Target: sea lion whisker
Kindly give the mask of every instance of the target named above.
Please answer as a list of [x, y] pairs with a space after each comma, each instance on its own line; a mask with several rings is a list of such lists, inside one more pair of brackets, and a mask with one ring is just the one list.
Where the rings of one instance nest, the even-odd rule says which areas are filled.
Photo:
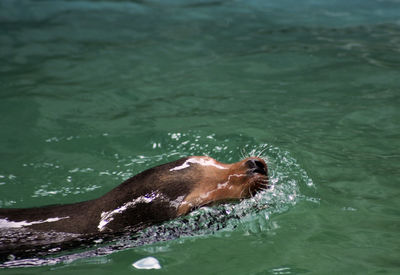
[[266, 147], [262, 149], [257, 153], [256, 157], [257, 156], [258, 157], [262, 157], [261, 156], [267, 149], [267, 147]]
[[244, 196], [242, 196], [244, 191], [246, 190], [244, 189], [243, 189], [240, 194], [239, 197], [242, 198]]
[[246, 158], [246, 155], [245, 148], [242, 148], [240, 151], [240, 152], [242, 159]]
[[250, 186], [248, 187], [248, 191], [251, 197], [253, 197], [252, 194]]

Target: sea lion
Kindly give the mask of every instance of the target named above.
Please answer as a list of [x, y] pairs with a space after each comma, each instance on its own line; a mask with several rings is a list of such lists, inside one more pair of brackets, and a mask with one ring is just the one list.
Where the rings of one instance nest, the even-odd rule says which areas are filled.
[[47, 206], [34, 208], [16, 209], [0, 209], [0, 238], [4, 238], [1, 233], [20, 228], [38, 234], [45, 232], [64, 232], [69, 239], [78, 236], [91, 236], [106, 233], [120, 232], [128, 229], [139, 230], [153, 224], [160, 223], [186, 214], [199, 207], [221, 201], [240, 199], [250, 197], [260, 190], [268, 188], [268, 169], [264, 160], [257, 157], [250, 157], [233, 164], [225, 164], [207, 156], [194, 156], [184, 158], [146, 170], [127, 180], [101, 197], [96, 199], [72, 204]]

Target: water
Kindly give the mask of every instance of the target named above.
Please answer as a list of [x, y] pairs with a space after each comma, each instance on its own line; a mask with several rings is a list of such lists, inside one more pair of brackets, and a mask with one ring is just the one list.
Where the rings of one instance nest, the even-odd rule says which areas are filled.
[[[144, 1], [4, 1], [0, 5], [0, 207], [29, 207], [47, 204], [76, 202], [98, 197], [129, 177], [147, 168], [188, 155], [209, 155], [222, 162], [234, 162], [254, 150], [268, 159], [276, 188], [254, 200], [202, 210], [193, 216], [210, 217], [215, 227], [195, 231], [185, 230], [179, 220], [163, 225], [167, 228], [182, 228], [182, 238], [171, 238], [159, 233], [163, 227], [150, 228], [139, 239], [144, 245], [135, 246], [131, 243], [113, 253], [96, 256], [90, 254], [94, 248], [72, 252], [90, 255], [50, 265], [1, 270], [5, 274], [39, 274], [49, 271], [56, 274], [84, 274], [137, 273], [132, 263], [147, 257], [156, 257], [162, 269], [149, 272], [173, 274], [350, 274], [383, 273], [395, 274], [400, 272], [400, 205], [399, 196], [400, 98], [400, 1], [394, 1]], [[240, 219], [230, 218], [219, 220], [208, 211], [243, 211]], [[271, 204], [263, 209], [265, 199]]]

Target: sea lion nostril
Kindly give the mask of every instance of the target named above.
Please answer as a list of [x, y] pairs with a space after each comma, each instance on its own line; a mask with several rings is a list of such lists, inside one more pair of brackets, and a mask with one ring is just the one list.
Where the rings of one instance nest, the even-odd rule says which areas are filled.
[[260, 161], [256, 159], [249, 159], [248, 161], [247, 159], [246, 165], [250, 168], [257, 168], [264, 169], [265, 167], [265, 165]]
[[262, 162], [259, 160], [255, 159], [251, 159], [247, 161], [246, 160], [246, 164], [251, 170], [251, 172], [255, 173], [259, 173], [265, 175], [267, 174], [266, 169], [266, 165]]
[[257, 167], [263, 170], [265, 169], [265, 165], [260, 161], [258, 160], [254, 160], [255, 163]]

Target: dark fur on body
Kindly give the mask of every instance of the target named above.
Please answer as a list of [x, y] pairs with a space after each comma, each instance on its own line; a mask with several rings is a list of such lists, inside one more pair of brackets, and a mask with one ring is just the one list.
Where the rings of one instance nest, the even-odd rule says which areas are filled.
[[[43, 245], [79, 239], [80, 237], [102, 235], [110, 233], [117, 233], [129, 229], [133, 231], [177, 217], [177, 208], [170, 203], [178, 198], [189, 194], [194, 187], [197, 177], [201, 178], [201, 171], [193, 172], [194, 166], [181, 170], [178, 178], [170, 169], [181, 165], [189, 158], [184, 158], [149, 169], [127, 180], [101, 197], [97, 199], [71, 204], [21, 209], [0, 209], [0, 219], [6, 219], [13, 222], [25, 222], [44, 221], [51, 218], [62, 218], [54, 222], [46, 222], [34, 224], [20, 228], [0, 228], [0, 240], [14, 240], [10, 242], [0, 242], [0, 255], [8, 254], [10, 248], [17, 249], [19, 244], [26, 246], [38, 244]], [[154, 194], [162, 194], [162, 197], [156, 197], [149, 203], [140, 202], [120, 213], [113, 216], [113, 220], [108, 223], [104, 231], [100, 232], [98, 226], [101, 219], [101, 213], [113, 210], [142, 196]], [[20, 240], [8, 234], [15, 234], [18, 230], [24, 236], [31, 236], [32, 243], [26, 239]], [[65, 236], [65, 238], [44, 237], [52, 232], [58, 236]], [[58, 232], [66, 233], [60, 235]]]

